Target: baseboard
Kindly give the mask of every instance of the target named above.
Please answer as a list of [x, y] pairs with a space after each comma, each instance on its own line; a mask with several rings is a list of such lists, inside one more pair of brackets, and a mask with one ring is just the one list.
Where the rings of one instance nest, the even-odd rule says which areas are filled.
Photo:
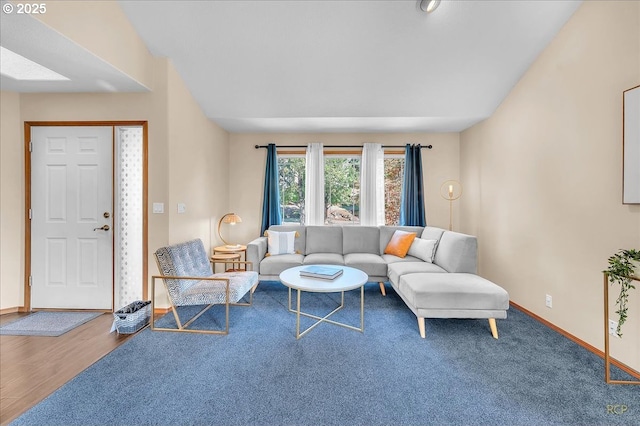
[[[23, 307], [11, 307], [13, 308], [8, 308], [0, 309], [0, 315], [2, 315], [20, 312], [25, 312], [25, 311]], [[170, 310], [170, 308], [155, 308], [154, 310], [154, 314], [159, 315], [168, 313]], [[94, 310], [97, 312], [104, 312], [109, 313], [113, 311], [107, 310], [109, 311], [103, 310]], [[49, 310], [53, 310], [55, 309], [51, 309]], [[47, 309], [42, 309], [45, 310]]]
[[[604, 359], [604, 352], [571, 334], [527, 309], [512, 301], [510, 301], [510, 305], [514, 307], [533, 318], [577, 344], [583, 347], [589, 351]], [[640, 372], [639, 372], [614, 358], [611, 358], [611, 364], [617, 367], [635, 378], [640, 379]]]

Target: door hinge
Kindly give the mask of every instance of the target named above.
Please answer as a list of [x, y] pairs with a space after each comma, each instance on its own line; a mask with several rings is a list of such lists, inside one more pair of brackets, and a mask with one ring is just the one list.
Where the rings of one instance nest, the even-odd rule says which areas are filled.
[[32, 277], [30, 274], [29, 279], [29, 285], [31, 288], [32, 284]]
[[32, 141], [30, 141], [29, 144], [29, 152], [32, 152], [33, 146]]
[[32, 209], [30, 208], [28, 212], [29, 218], [30, 221], [32, 218]]

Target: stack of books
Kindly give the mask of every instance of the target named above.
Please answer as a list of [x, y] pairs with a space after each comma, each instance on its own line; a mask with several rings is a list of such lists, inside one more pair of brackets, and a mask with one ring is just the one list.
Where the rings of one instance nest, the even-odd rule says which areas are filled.
[[308, 266], [300, 271], [300, 276], [307, 277], [325, 279], [330, 280], [334, 279], [339, 276], [343, 274], [343, 269], [335, 267], [319, 266]]

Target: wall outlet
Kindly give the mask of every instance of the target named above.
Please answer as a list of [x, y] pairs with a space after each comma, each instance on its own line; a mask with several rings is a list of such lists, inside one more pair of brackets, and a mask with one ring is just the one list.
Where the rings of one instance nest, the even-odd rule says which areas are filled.
[[547, 294], [545, 298], [545, 303], [546, 307], [551, 308], [552, 308], [552, 296]]
[[184, 203], [178, 203], [177, 206], [177, 213], [182, 214], [186, 212], [186, 204]]
[[619, 336], [616, 331], [617, 331], [618, 326], [618, 322], [611, 320], [609, 320], [608, 325], [608, 330], [609, 334], [615, 337], [619, 337]]

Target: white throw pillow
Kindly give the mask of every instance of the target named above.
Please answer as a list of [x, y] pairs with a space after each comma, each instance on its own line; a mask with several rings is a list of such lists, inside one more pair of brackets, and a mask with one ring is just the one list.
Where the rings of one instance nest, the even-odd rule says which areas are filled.
[[408, 255], [419, 258], [426, 262], [432, 263], [435, 255], [435, 251], [437, 243], [437, 240], [425, 239], [419, 238], [415, 238], [413, 242], [408, 251]]
[[295, 241], [296, 231], [286, 232], [278, 232], [269, 230], [267, 231], [268, 243], [268, 254], [271, 255], [292, 254], [295, 253], [294, 245]]

